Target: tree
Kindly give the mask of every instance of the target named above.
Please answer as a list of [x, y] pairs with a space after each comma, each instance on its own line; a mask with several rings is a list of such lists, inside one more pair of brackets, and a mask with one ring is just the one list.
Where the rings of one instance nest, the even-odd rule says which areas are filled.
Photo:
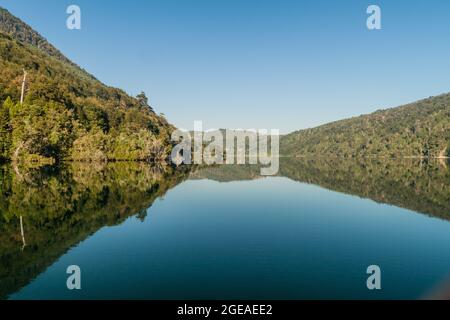
[[8, 97], [6, 101], [0, 107], [0, 159], [9, 159], [10, 152], [11, 146], [11, 136], [10, 113], [10, 108], [14, 105], [11, 99]]
[[142, 92], [136, 96], [136, 100], [137, 99], [139, 104], [141, 107], [150, 109], [153, 113], [154, 112], [153, 108], [149, 105], [149, 102], [147, 97], [145, 93], [143, 92]]
[[105, 134], [101, 128], [95, 127], [89, 132], [84, 132], [75, 140], [73, 144], [72, 153], [70, 157], [72, 160], [79, 161], [104, 162], [108, 160], [107, 156], [108, 150], [108, 145], [109, 137]]
[[33, 155], [40, 156], [46, 158], [52, 158], [56, 160], [64, 159], [68, 156], [75, 138], [74, 125], [74, 119], [71, 111], [56, 103], [51, 102], [42, 106], [25, 104], [17, 106], [13, 109], [11, 123], [13, 128], [12, 137], [13, 152], [12, 157], [15, 160]]

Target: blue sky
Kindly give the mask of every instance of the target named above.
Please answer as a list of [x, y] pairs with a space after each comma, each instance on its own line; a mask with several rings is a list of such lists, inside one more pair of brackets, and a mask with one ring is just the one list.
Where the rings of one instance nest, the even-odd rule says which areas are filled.
[[[130, 0], [126, 1], [58, 0], [0, 0], [0, 6], [4, 7], [36, 29], [73, 61], [89, 71], [106, 84], [122, 88], [133, 95], [145, 90], [156, 111], [164, 113], [173, 124], [191, 130], [194, 120], [202, 120], [205, 128], [275, 128], [284, 133], [374, 111], [381, 108], [393, 107], [422, 98], [450, 91], [450, 2], [441, 0], [406, 1], [318, 0], [305, 1], [225, 0]], [[382, 30], [370, 31], [366, 28], [366, 8], [371, 4], [380, 5], [382, 12]], [[69, 4], [78, 4], [82, 11], [82, 30], [67, 30], [65, 23], [67, 18], [66, 9]]]

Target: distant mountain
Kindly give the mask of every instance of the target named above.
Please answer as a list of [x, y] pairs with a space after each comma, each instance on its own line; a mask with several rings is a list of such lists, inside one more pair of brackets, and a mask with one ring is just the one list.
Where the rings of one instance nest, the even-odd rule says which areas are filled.
[[374, 113], [331, 123], [316, 128], [297, 131], [283, 137], [280, 142], [281, 154], [295, 156], [315, 157], [319, 156], [334, 157], [427, 157], [434, 158], [450, 156], [450, 93], [426, 99], [400, 107], [378, 111]]
[[[56, 160], [67, 159], [87, 161], [124, 160], [164, 160], [171, 151], [170, 134], [174, 127], [168, 123], [164, 117], [156, 114], [150, 106], [144, 93], [132, 98], [122, 90], [106, 86], [72, 62], [33, 29], [4, 9], [0, 8], [0, 158], [18, 160], [26, 162], [50, 159]], [[20, 104], [21, 93], [24, 71], [27, 73], [26, 80], [24, 103]]]

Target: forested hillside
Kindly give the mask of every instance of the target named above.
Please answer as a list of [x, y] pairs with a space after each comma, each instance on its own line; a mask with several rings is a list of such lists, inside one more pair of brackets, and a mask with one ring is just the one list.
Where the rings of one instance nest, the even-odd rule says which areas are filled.
[[354, 157], [389, 157], [393, 158], [404, 157], [448, 157], [450, 153], [450, 94], [445, 94], [436, 97], [432, 97], [407, 105], [391, 109], [381, 110], [371, 114], [331, 123], [316, 128], [298, 131], [285, 136], [281, 140], [281, 154], [285, 155], [300, 156]]
[[[19, 161], [38, 161], [67, 159], [84, 161], [131, 160], [154, 160], [159, 161], [165, 159], [170, 151], [170, 133], [174, 128], [161, 116], [157, 115], [149, 105], [147, 98], [144, 93], [134, 98], [119, 89], [108, 87], [70, 61], [35, 31], [5, 10], [0, 8], [0, 159]], [[24, 102], [20, 103], [24, 74], [26, 72]]]
[[0, 7], [0, 30], [4, 33], [9, 34], [19, 41], [26, 43], [38, 48], [49, 55], [54, 57], [64, 62], [68, 63], [73, 64], [70, 60], [66, 58], [63, 54], [52, 45], [48, 41], [35, 31], [31, 27], [24, 23], [19, 19], [11, 14], [6, 10]]

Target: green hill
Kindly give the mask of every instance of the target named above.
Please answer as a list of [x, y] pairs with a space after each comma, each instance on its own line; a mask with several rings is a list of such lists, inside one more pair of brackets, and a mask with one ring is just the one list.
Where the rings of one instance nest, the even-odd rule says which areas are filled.
[[52, 45], [38, 33], [29, 26], [16, 17], [11, 14], [6, 10], [0, 7], [0, 31], [4, 33], [9, 34], [19, 41], [23, 43], [27, 43], [41, 50], [51, 56], [56, 58], [60, 61], [75, 65], [69, 60], [63, 54]]
[[[149, 105], [146, 96], [142, 94], [135, 98], [118, 89], [107, 86], [69, 60], [46, 40], [30, 27], [0, 7], [0, 158], [26, 161], [59, 160], [63, 159], [104, 161], [109, 160], [164, 160], [171, 149], [169, 138], [173, 127], [161, 116], [157, 115]], [[27, 72], [24, 103], [20, 103], [21, 93], [24, 71]]]
[[371, 114], [335, 122], [314, 128], [298, 131], [285, 136], [280, 140], [281, 155], [300, 156], [353, 157], [388, 157], [392, 158], [409, 157], [428, 157], [433, 158], [450, 156], [450, 94], [439, 95], [400, 107], [378, 111]]

